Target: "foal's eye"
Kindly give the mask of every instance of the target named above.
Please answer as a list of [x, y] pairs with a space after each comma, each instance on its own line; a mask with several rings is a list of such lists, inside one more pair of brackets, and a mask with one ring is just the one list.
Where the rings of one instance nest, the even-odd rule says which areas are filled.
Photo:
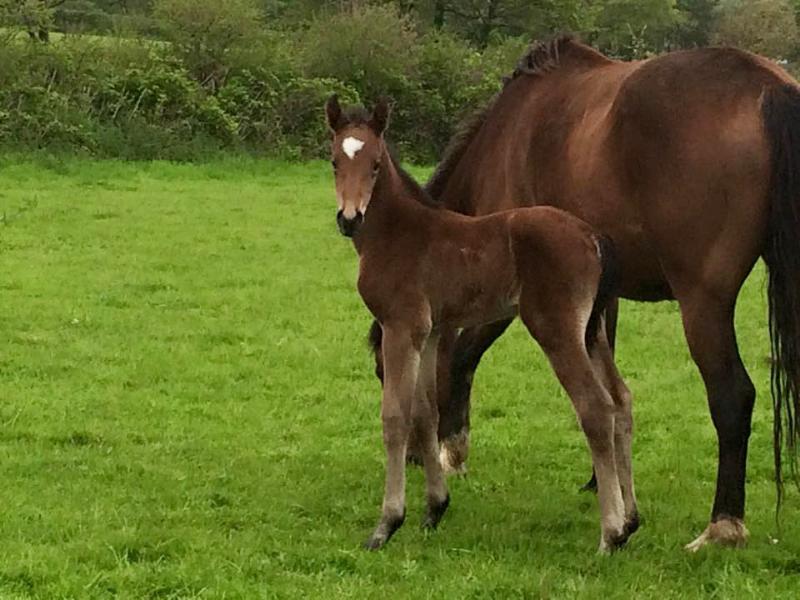
[[334, 170], [336, 170], [338, 165], [337, 161], [335, 159], [331, 161], [331, 164]]
[[373, 165], [373, 174], [377, 174], [380, 168], [380, 164], [379, 162], [375, 162]]

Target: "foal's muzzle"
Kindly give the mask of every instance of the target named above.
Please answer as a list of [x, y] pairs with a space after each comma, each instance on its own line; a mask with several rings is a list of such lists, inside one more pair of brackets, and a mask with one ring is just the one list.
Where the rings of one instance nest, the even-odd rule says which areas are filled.
[[361, 212], [357, 212], [353, 218], [346, 218], [344, 215], [342, 210], [339, 210], [336, 217], [338, 228], [343, 235], [347, 237], [353, 237], [361, 223], [363, 222], [363, 215]]

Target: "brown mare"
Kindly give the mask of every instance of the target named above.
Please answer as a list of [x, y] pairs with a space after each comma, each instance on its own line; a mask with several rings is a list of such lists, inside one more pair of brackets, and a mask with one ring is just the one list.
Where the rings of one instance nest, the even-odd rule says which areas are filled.
[[[800, 93], [797, 82], [772, 61], [732, 48], [710, 48], [677, 52], [638, 62], [616, 62], [568, 37], [531, 47], [494, 101], [456, 136], [426, 190], [445, 207], [470, 215], [483, 215], [525, 204], [549, 204], [575, 214], [613, 239], [622, 270], [620, 296], [639, 301], [676, 300], [680, 306], [686, 340], [706, 386], [709, 407], [718, 438], [717, 488], [709, 526], [688, 548], [695, 551], [710, 541], [741, 546], [748, 535], [744, 524], [746, 459], [755, 389], [741, 361], [734, 329], [734, 309], [739, 290], [758, 258], [763, 257], [769, 269], [770, 334], [772, 339], [775, 463], [779, 488], [782, 439], [793, 450], [798, 434], [798, 393], [800, 389]], [[441, 332], [439, 394], [442, 459], [446, 467], [458, 467], [467, 455], [471, 379], [482, 355], [511, 321]], [[616, 305], [608, 316], [608, 337], [613, 348]], [[372, 328], [372, 347], [380, 347], [380, 329]]]
[[437, 440], [436, 363], [440, 330], [494, 322], [518, 315], [548, 357], [560, 381], [570, 397], [587, 438], [597, 476], [602, 531], [600, 549], [607, 552], [622, 545], [638, 526], [630, 453], [632, 418], [628, 392], [618, 373], [602, 325], [602, 311], [613, 292], [614, 264], [611, 243], [571, 214], [549, 207], [524, 208], [483, 217], [470, 217], [439, 208], [396, 162], [386, 148], [383, 136], [390, 108], [383, 100], [370, 115], [358, 108], [343, 113], [334, 95], [325, 106], [333, 136], [332, 153], [338, 204], [337, 223], [342, 234], [352, 238], [359, 257], [358, 289], [366, 305], [382, 327], [385, 380], [381, 410], [384, 443], [387, 454], [386, 482], [381, 521], [365, 545], [372, 550], [383, 546], [405, 519], [405, 465], [409, 435], [414, 431], [425, 472], [428, 510], [423, 526], [434, 528], [450, 504]]

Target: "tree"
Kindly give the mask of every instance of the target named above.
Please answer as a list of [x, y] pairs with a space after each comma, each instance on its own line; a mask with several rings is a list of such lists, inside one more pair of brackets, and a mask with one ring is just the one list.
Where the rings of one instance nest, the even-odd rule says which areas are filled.
[[18, 27], [23, 27], [31, 39], [45, 43], [49, 42], [51, 29], [53, 24], [54, 9], [63, 4], [67, 0], [0, 0], [0, 18], [5, 26]]
[[261, 31], [263, 16], [256, 0], [228, 0], [224, 2], [189, 0], [155, 0], [154, 13], [159, 20], [166, 38], [172, 42], [185, 64], [202, 85], [215, 91], [224, 80], [229, 69], [227, 57], [241, 49]]
[[798, 31], [793, 7], [788, 0], [724, 0], [719, 4], [717, 26], [712, 38], [715, 44], [735, 46], [774, 58], [782, 58], [792, 55], [798, 44]]
[[607, 0], [593, 4], [594, 22], [594, 30], [590, 37], [592, 42], [611, 54], [627, 58], [641, 58], [650, 53], [660, 51], [671, 46], [671, 37], [679, 25], [686, 19], [686, 15], [679, 10], [676, 0]]
[[519, 0], [441, 0], [434, 3], [435, 19], [443, 26], [446, 20], [450, 27], [460, 32], [482, 49], [488, 45], [493, 33], [497, 32], [514, 35], [524, 32], [527, 18], [531, 10], [531, 2]]
[[709, 45], [716, 18], [716, 10], [720, 0], [678, 0], [678, 7], [686, 17], [685, 21], [677, 27], [676, 40], [681, 47], [695, 47]]

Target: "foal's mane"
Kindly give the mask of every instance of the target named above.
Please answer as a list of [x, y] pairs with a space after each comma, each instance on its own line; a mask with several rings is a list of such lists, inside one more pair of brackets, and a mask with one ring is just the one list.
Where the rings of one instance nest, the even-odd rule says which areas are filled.
[[424, 188], [434, 199], [440, 199], [448, 180], [500, 97], [509, 83], [522, 76], [543, 76], [561, 67], [561, 56], [572, 50], [578, 50], [588, 58], [596, 59], [600, 57], [607, 60], [603, 55], [591, 48], [582, 44], [573, 35], [562, 35], [548, 41], [531, 43], [526, 53], [522, 56], [513, 72], [503, 79], [503, 88], [482, 108], [472, 113], [461, 122], [446, 148], [442, 159]]

